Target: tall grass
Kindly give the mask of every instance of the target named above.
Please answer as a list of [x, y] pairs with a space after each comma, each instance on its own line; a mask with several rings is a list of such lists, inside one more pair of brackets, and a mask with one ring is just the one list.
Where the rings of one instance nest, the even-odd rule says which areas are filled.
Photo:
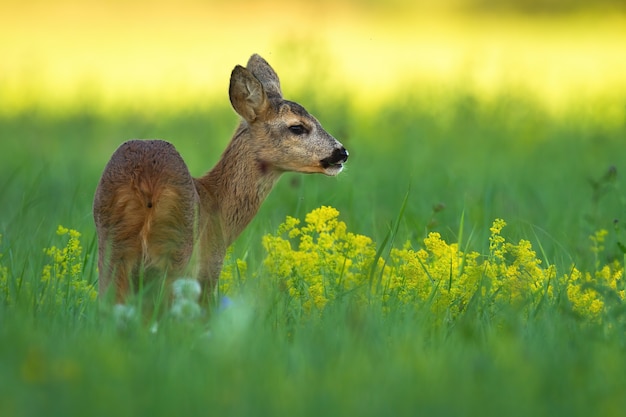
[[[427, 299], [409, 305], [360, 302], [357, 289], [325, 304], [324, 308], [303, 308], [269, 266], [262, 236], [275, 233], [287, 215], [304, 220], [306, 214], [323, 205], [336, 207], [349, 232], [371, 238], [377, 261], [391, 265], [391, 249], [402, 249], [406, 241], [417, 252], [432, 231], [464, 253], [476, 252], [480, 261], [490, 260], [490, 226], [497, 217], [508, 223], [503, 235], [511, 243], [528, 240], [544, 268], [554, 265], [560, 277], [575, 269], [595, 275], [605, 264], [624, 269], [624, 185], [626, 124], [604, 121], [594, 110], [556, 116], [525, 96], [500, 96], [486, 101], [462, 89], [453, 93], [415, 96], [377, 106], [377, 111], [358, 110], [348, 98], [333, 105], [304, 91], [298, 97], [351, 152], [346, 172], [336, 179], [313, 176], [285, 175], [254, 221], [235, 244], [226, 266], [237, 289], [200, 319], [180, 320], [165, 314], [156, 328], [131, 315], [125, 318], [89, 299], [89, 287], [96, 282], [94, 229], [90, 214], [93, 192], [104, 163], [121, 140], [133, 137], [159, 137], [173, 141], [197, 176], [215, 163], [237, 120], [223, 105], [183, 113], [110, 115], [87, 110], [53, 116], [35, 109], [0, 119], [0, 282], [0, 416], [62, 415], [167, 415], [171, 414], [288, 415], [621, 415], [625, 407], [626, 372], [623, 300], [592, 280], [588, 284], [607, 309], [599, 321], [578, 313], [567, 296], [566, 283], [551, 282], [557, 296], [529, 312], [502, 300], [488, 306], [478, 290], [461, 315], [442, 323]], [[68, 240], [72, 235], [59, 224], [79, 232], [80, 251]], [[624, 290], [623, 271], [614, 290]], [[293, 275], [307, 266], [293, 263]], [[596, 232], [607, 230], [598, 244]], [[47, 280], [46, 265], [53, 267]]]

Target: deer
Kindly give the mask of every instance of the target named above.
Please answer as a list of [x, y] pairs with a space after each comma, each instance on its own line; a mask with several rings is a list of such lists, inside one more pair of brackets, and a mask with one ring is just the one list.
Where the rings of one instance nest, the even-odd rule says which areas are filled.
[[343, 145], [323, 128], [319, 121], [301, 105], [283, 98], [278, 74], [258, 53], [249, 58], [246, 67], [238, 65], [232, 70], [229, 87], [229, 96], [232, 107], [240, 117], [239, 125], [215, 166], [199, 178], [193, 177], [180, 154], [171, 143], [163, 140], [128, 140], [117, 148], [106, 165], [95, 191], [93, 213], [97, 233], [99, 282], [98, 286], [99, 298], [114, 297], [115, 303], [124, 304], [138, 289], [141, 283], [155, 281], [164, 284], [190, 271], [201, 286], [202, 299], [209, 302], [216, 289], [227, 249], [251, 221], [281, 175], [286, 172], [315, 173], [336, 176], [343, 170], [349, 154]]

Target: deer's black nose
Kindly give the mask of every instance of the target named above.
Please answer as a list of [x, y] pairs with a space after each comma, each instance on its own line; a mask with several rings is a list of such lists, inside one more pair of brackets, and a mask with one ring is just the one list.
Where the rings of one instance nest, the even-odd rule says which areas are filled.
[[341, 165], [347, 161], [349, 155], [347, 150], [343, 147], [337, 148], [333, 150], [332, 154], [328, 157], [321, 160], [322, 166], [326, 168], [333, 166]]
[[347, 150], [342, 146], [341, 148], [338, 148], [333, 151], [332, 155], [328, 158], [328, 162], [332, 164], [339, 164], [344, 163], [347, 161], [349, 154]]
[[336, 149], [333, 153], [333, 157], [337, 159], [337, 163], [344, 163], [348, 160], [349, 155], [348, 151], [343, 147], [339, 148], [341, 149]]

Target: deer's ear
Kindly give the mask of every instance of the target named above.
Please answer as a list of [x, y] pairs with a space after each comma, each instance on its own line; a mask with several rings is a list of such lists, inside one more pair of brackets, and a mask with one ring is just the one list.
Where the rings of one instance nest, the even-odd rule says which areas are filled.
[[230, 100], [233, 107], [247, 122], [252, 122], [264, 116], [269, 108], [269, 100], [261, 82], [249, 71], [245, 68], [237, 65], [232, 72], [230, 81], [229, 94]]
[[281, 98], [282, 94], [279, 77], [274, 70], [268, 63], [267, 61], [257, 54], [255, 54], [250, 57], [246, 67], [262, 84], [268, 97], [277, 97]]

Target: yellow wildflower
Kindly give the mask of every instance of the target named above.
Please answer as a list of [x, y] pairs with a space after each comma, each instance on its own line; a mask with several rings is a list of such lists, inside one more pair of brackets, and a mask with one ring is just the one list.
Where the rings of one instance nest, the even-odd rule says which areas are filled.
[[279, 226], [276, 234], [263, 236], [263, 244], [267, 252], [264, 264], [268, 270], [284, 287], [294, 302], [307, 313], [314, 307], [320, 311], [333, 299], [356, 288], [364, 286], [368, 279], [368, 274], [376, 252], [372, 240], [368, 237], [348, 232], [345, 223], [338, 220], [339, 212], [335, 208], [325, 206], [314, 210], [305, 216], [305, 226], [298, 228], [299, 221], [289, 217]]
[[232, 247], [228, 249], [223, 265], [219, 280], [219, 293], [223, 295], [232, 295], [246, 282], [247, 268], [247, 261], [240, 259], [232, 260]]
[[66, 228], [60, 225], [57, 229], [56, 235], [69, 237], [64, 248], [53, 246], [44, 249], [44, 253], [51, 259], [52, 263], [44, 265], [40, 280], [46, 289], [40, 299], [41, 303], [48, 302], [67, 305], [80, 305], [96, 300], [97, 294], [95, 288], [83, 278], [83, 264], [82, 247], [80, 241], [81, 234], [75, 230]]
[[501, 219], [496, 219], [490, 228], [491, 235], [489, 239], [490, 243], [489, 247], [490, 253], [494, 258], [502, 260], [504, 257], [504, 247], [505, 239], [501, 235], [502, 229], [506, 226], [506, 222]]
[[59, 225], [56, 232], [57, 234], [57, 235], [61, 236], [67, 234], [69, 231], [69, 229], [64, 227], [61, 225]]
[[339, 216], [339, 212], [335, 208], [327, 206], [323, 206], [312, 211], [305, 216], [305, 221], [307, 225], [303, 230], [310, 232], [322, 233], [331, 231], [335, 229], [337, 225], [337, 217]]
[[[555, 301], [559, 285], [563, 288], [574, 310], [588, 320], [600, 320], [607, 307], [598, 289], [602, 287], [614, 292], [621, 301], [626, 298], [623, 266], [618, 262], [597, 266], [594, 273], [582, 272], [575, 268], [557, 280], [558, 271], [555, 265], [544, 267], [530, 241], [523, 239], [516, 243], [508, 242], [502, 234], [506, 221], [497, 218], [490, 227], [489, 252], [486, 257], [474, 251], [463, 252], [457, 243], [447, 243], [439, 233], [432, 232], [422, 241], [422, 248], [414, 250], [409, 241], [401, 248], [391, 248], [388, 259], [376, 259], [375, 245], [369, 237], [349, 232], [345, 223], [339, 220], [339, 212], [331, 207], [321, 207], [306, 215], [304, 225], [290, 216], [280, 225], [276, 234], [263, 236], [263, 244], [267, 252], [264, 265], [290, 297], [293, 304], [303, 312], [321, 311], [330, 303], [347, 293], [358, 302], [379, 301], [383, 312], [388, 312], [394, 305], [429, 310], [433, 314], [432, 323], [443, 324], [462, 315], [479, 290], [478, 301], [486, 313], [496, 314], [503, 306], [511, 306], [522, 311], [530, 311], [544, 302]], [[603, 251], [606, 231], [599, 231], [591, 237], [593, 254], [597, 257]]]

